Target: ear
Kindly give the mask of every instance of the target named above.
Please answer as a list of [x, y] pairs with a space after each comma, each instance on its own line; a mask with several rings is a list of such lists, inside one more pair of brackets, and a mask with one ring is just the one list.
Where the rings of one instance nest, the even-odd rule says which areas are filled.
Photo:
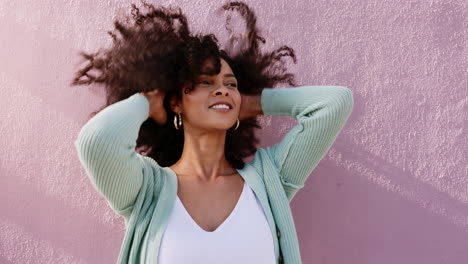
[[169, 100], [170, 107], [172, 111], [178, 114], [180, 114], [182, 111], [181, 103], [179, 99], [175, 96], [177, 95], [172, 95]]
[[[169, 100], [170, 107], [172, 111], [179, 114], [183, 112], [182, 103], [180, 98], [180, 100], [175, 96], [177, 95], [172, 95]], [[184, 93], [185, 95], [185, 91], [186, 89], [191, 87], [191, 82], [188, 80], [184, 82], [182, 89], [182, 97]]]

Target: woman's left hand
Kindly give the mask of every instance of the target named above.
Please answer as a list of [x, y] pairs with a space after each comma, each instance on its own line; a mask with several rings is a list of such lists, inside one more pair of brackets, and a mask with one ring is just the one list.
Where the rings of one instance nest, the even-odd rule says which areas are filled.
[[254, 118], [259, 115], [263, 115], [263, 112], [261, 106], [261, 95], [250, 95], [242, 94], [241, 92], [241, 105], [239, 115], [239, 121], [250, 118]]

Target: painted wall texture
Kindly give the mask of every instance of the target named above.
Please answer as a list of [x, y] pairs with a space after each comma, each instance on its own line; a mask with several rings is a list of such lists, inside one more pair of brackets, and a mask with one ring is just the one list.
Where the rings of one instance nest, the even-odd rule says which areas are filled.
[[[304, 263], [315, 264], [357, 263], [364, 264], [423, 263], [427, 264], [468, 263], [468, 2], [464, 0], [417, 0], [315, 1], [254, 0], [246, 2], [257, 12], [259, 25], [267, 42], [262, 48], [267, 51], [285, 44], [294, 48], [298, 56], [298, 63], [289, 65], [300, 83], [308, 85], [339, 85], [348, 87], [353, 91], [355, 102], [353, 113], [332, 147], [291, 204], [297, 228]], [[124, 233], [124, 223], [107, 205], [106, 201], [95, 191], [80, 165], [73, 143], [88, 114], [104, 102], [103, 94], [97, 89], [67, 86], [79, 62], [78, 52], [82, 50], [90, 52], [112, 43], [108, 33], [116, 15], [129, 14], [131, 1], [34, 1], [30, 0], [12, 1], [0, 0], [0, 207], [0, 263], [115, 263]], [[157, 1], [165, 6], [176, 4], [182, 8], [195, 31], [216, 33], [222, 36], [225, 16], [217, 16], [214, 11], [223, 4], [218, 1], [175, 1]], [[291, 118], [264, 117], [261, 147], [277, 143], [295, 123]]]

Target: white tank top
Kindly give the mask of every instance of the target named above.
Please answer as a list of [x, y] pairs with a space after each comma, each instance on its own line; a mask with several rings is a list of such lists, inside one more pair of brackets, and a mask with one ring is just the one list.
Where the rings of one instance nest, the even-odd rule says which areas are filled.
[[178, 196], [177, 197], [166, 229], [162, 237], [158, 259], [158, 264], [183, 264], [192, 263], [217, 264], [221, 263], [226, 264], [256, 264], [260, 263], [267, 264], [275, 264], [274, 243], [267, 220], [262, 207], [255, 194], [249, 186], [244, 182], [244, 186], [240, 197], [234, 209], [225, 221], [214, 232], [208, 232], [204, 230], [194, 221], [185, 208]]

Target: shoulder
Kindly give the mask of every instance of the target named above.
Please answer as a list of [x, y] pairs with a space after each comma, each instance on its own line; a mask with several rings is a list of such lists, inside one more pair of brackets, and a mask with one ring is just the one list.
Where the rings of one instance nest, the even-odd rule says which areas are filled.
[[250, 162], [246, 163], [245, 166], [251, 167], [251, 170], [253, 170], [263, 179], [264, 175], [267, 173], [271, 173], [270, 169], [271, 170], [275, 170], [276, 173], [276, 167], [275, 167], [273, 162], [270, 158], [267, 152], [267, 148], [258, 148], [253, 158]]
[[143, 167], [144, 171], [143, 173], [144, 177], [144, 181], [146, 184], [150, 184], [154, 185], [154, 187], [159, 189], [160, 186], [166, 182], [167, 182], [167, 179], [171, 176], [169, 171], [163, 167], [160, 166], [153, 158], [139, 154], [137, 153], [141, 160], [144, 165]]

